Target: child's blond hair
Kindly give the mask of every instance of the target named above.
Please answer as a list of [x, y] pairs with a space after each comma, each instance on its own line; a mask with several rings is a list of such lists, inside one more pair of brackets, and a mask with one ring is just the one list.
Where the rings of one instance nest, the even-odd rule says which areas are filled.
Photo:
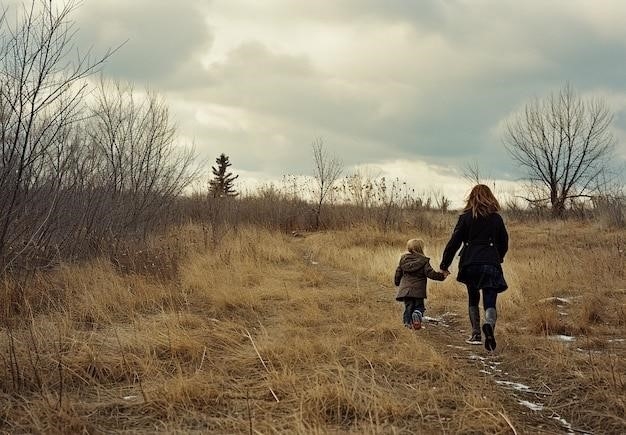
[[421, 239], [410, 239], [407, 243], [407, 250], [410, 252], [423, 254], [424, 246], [424, 241]]

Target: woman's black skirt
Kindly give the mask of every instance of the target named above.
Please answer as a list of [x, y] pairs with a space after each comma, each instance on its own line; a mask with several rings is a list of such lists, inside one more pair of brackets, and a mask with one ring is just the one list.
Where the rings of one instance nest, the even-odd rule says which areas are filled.
[[490, 288], [500, 292], [505, 291], [508, 287], [502, 269], [500, 265], [484, 264], [471, 264], [461, 268], [457, 277], [457, 281], [464, 283], [468, 286], [480, 289]]

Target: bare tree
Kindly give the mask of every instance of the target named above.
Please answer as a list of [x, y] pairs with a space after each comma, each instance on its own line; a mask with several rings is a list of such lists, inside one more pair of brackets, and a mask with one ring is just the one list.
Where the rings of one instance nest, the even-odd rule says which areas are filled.
[[428, 204], [434, 204], [434, 208], [443, 212], [447, 212], [451, 204], [451, 202], [449, 198], [445, 196], [443, 190], [439, 187], [432, 186], [428, 191]]
[[479, 163], [476, 159], [475, 161], [469, 161], [464, 165], [463, 170], [463, 175], [466, 180], [472, 184], [481, 184], [483, 178]]
[[345, 202], [353, 204], [362, 209], [371, 209], [376, 203], [376, 193], [375, 189], [377, 185], [377, 181], [381, 178], [380, 174], [370, 168], [366, 168], [357, 170], [343, 179], [342, 186]]
[[69, 18], [76, 6], [72, 0], [58, 8], [51, 1], [34, 1], [20, 9], [15, 24], [8, 23], [4, 14], [0, 19], [0, 272], [1, 274], [18, 254], [39, 241], [47, 228], [64, 187], [64, 180], [57, 171], [66, 170], [72, 154], [66, 150], [66, 139], [70, 137], [73, 126], [81, 120], [86, 86], [86, 78], [96, 72], [112, 52], [96, 58], [78, 53], [74, 47], [75, 25]]
[[175, 145], [175, 129], [164, 100], [152, 92], [141, 98], [135, 97], [131, 86], [101, 84], [92, 105], [86, 97], [90, 77], [112, 53], [93, 59], [88, 52], [84, 57], [74, 47], [75, 25], [70, 16], [78, 4], [70, 0], [62, 6], [48, 0], [34, 1], [20, 9], [14, 24], [6, 22], [6, 15], [0, 16], [0, 275], [12, 271], [22, 271], [54, 264], [59, 258], [70, 259], [97, 253], [105, 234], [111, 240], [132, 234], [144, 236], [167, 211], [167, 205], [173, 202], [195, 175], [192, 167], [193, 151]]
[[100, 215], [101, 224], [108, 222], [107, 229], [122, 231], [135, 230], [157, 215], [162, 208], [167, 206], [168, 201], [180, 194], [184, 188], [190, 184], [196, 174], [192, 165], [194, 158], [193, 150], [174, 145], [175, 127], [170, 120], [168, 108], [163, 99], [154, 93], [148, 92], [145, 97], [137, 97], [132, 86], [101, 81], [95, 104], [91, 112], [88, 133], [98, 164], [97, 183], [109, 196], [109, 209], [105, 215]]
[[554, 217], [563, 217], [567, 201], [574, 198], [588, 197], [596, 182], [612, 153], [616, 141], [610, 129], [613, 117], [605, 101], [599, 98], [584, 98], [579, 96], [570, 84], [566, 84], [558, 93], [554, 93], [542, 100], [536, 100], [526, 105], [524, 109], [508, 122], [504, 140], [505, 146], [514, 159], [528, 171], [530, 181], [543, 188], [544, 196], [538, 200], [549, 201]]
[[315, 187], [313, 191], [315, 202], [315, 228], [319, 230], [321, 219], [321, 215], [323, 207], [336, 182], [343, 171], [343, 163], [335, 156], [329, 154], [325, 148], [322, 140], [318, 138], [314, 141], [312, 145], [314, 161], [314, 175]]

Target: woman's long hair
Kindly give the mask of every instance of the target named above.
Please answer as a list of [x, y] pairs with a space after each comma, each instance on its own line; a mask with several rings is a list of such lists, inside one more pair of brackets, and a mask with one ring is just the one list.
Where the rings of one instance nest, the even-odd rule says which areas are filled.
[[481, 216], [486, 216], [492, 213], [498, 212], [500, 209], [499, 203], [488, 186], [483, 184], [479, 184], [474, 186], [467, 200], [466, 206], [463, 211], [466, 212], [471, 211], [474, 218]]

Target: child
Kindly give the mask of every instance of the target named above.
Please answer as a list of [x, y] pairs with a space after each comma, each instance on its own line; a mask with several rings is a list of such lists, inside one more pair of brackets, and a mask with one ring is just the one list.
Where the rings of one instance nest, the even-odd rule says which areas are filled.
[[426, 297], [427, 278], [442, 281], [448, 276], [445, 273], [434, 271], [429, 262], [429, 258], [423, 254], [424, 242], [420, 239], [412, 239], [407, 242], [407, 248], [408, 252], [402, 255], [395, 273], [394, 281], [398, 289], [396, 300], [404, 302], [405, 308], [403, 319], [405, 327], [417, 330], [421, 328], [422, 319], [425, 311], [424, 300]]

